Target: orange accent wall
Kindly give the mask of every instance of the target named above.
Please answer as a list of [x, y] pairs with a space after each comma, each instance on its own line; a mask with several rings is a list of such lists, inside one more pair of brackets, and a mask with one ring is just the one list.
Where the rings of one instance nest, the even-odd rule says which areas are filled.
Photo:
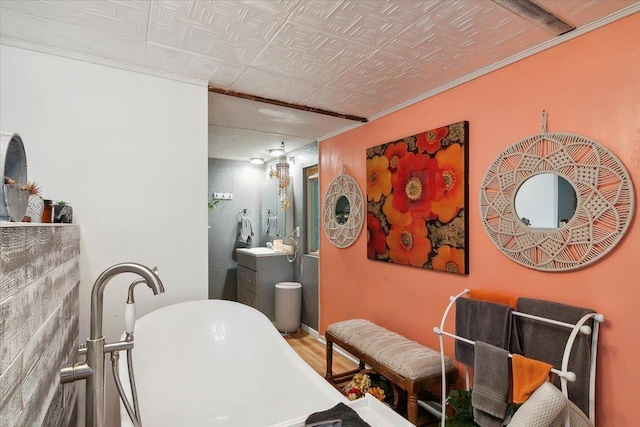
[[[640, 13], [634, 15], [547, 50], [350, 131], [321, 142], [319, 146], [321, 194], [325, 193], [330, 181], [343, 170], [356, 179], [366, 194], [365, 149], [370, 147], [461, 120], [469, 120], [469, 273], [466, 277], [368, 260], [366, 254], [366, 226], [355, 244], [345, 249], [336, 249], [321, 232], [320, 281], [320, 334], [331, 323], [350, 318], [366, 318], [426, 345], [437, 348], [437, 337], [431, 329], [438, 324], [450, 297], [467, 287], [498, 291], [592, 308], [606, 316], [600, 335], [597, 388], [597, 426], [637, 426], [637, 402], [640, 383], [640, 216], [636, 213], [626, 236], [607, 256], [591, 266], [574, 272], [548, 273], [525, 268], [502, 255], [485, 232], [479, 218], [479, 189], [483, 175], [493, 159], [505, 148], [516, 141], [539, 132], [541, 110], [549, 112], [548, 131], [581, 134], [599, 142], [611, 150], [626, 166], [634, 183], [636, 199], [640, 185], [640, 20]], [[453, 355], [452, 339], [446, 338], [446, 354]], [[446, 329], [454, 330], [452, 321]]]

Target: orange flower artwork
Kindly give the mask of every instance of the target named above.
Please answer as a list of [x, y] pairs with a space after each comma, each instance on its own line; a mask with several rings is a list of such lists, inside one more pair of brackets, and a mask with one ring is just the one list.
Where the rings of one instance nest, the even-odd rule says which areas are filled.
[[389, 195], [391, 188], [391, 172], [389, 169], [389, 159], [385, 156], [374, 156], [371, 158], [367, 158], [366, 162], [367, 184], [367, 199], [376, 202], [380, 201], [381, 197]]
[[443, 245], [438, 248], [437, 255], [433, 258], [432, 263], [435, 269], [449, 272], [458, 273], [465, 270], [465, 250], [453, 248], [447, 245]]
[[464, 207], [465, 201], [464, 168], [464, 153], [461, 145], [456, 143], [450, 145], [436, 154], [436, 159], [440, 173], [440, 181], [442, 185], [442, 193], [440, 197], [432, 203], [431, 207], [433, 212], [442, 223], [448, 223], [457, 215], [460, 209]]
[[416, 143], [420, 152], [426, 152], [430, 154], [433, 154], [438, 151], [441, 147], [441, 142], [447, 135], [449, 131], [449, 127], [442, 127], [437, 129], [432, 130], [416, 135], [417, 140]]
[[385, 234], [381, 228], [379, 219], [370, 212], [367, 216], [367, 250], [369, 258], [373, 258], [376, 254], [383, 254], [386, 250], [385, 238]]
[[406, 226], [392, 226], [386, 239], [387, 245], [389, 248], [389, 256], [392, 261], [396, 263], [410, 265], [420, 267], [425, 264], [431, 251], [431, 243], [428, 238], [428, 231], [425, 222], [417, 220]]
[[393, 173], [397, 170], [398, 164], [400, 160], [408, 153], [408, 149], [407, 144], [402, 142], [398, 142], [397, 144], [389, 144], [385, 152], [385, 156], [389, 159], [389, 170]]
[[462, 121], [366, 149], [367, 184], [367, 227], [369, 235], [367, 249], [368, 259], [460, 274], [468, 274], [468, 217], [465, 212], [468, 202], [468, 122]]

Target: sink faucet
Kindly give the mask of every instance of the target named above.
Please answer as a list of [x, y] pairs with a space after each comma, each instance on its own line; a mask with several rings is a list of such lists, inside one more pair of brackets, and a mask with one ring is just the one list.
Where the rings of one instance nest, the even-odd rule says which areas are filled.
[[96, 280], [92, 289], [91, 296], [90, 334], [86, 342], [86, 349], [79, 349], [80, 354], [86, 353], [86, 362], [64, 365], [61, 370], [61, 383], [65, 383], [83, 379], [86, 379], [86, 427], [100, 427], [104, 426], [105, 400], [105, 378], [104, 359], [105, 353], [133, 348], [133, 341], [126, 341], [110, 344], [106, 344], [102, 326], [103, 316], [103, 296], [106, 285], [114, 277], [122, 273], [136, 273], [144, 279], [155, 295], [164, 292], [164, 286], [155, 272], [144, 265], [133, 263], [120, 263], [107, 268]]

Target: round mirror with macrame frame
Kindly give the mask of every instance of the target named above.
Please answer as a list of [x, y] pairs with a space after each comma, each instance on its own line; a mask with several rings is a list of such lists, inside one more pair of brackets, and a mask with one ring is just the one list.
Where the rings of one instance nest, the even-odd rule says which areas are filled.
[[359, 236], [363, 226], [364, 218], [364, 199], [360, 188], [356, 181], [350, 176], [345, 174], [341, 174], [333, 179], [330, 183], [324, 198], [323, 211], [323, 223], [326, 236], [333, 245], [339, 248], [345, 248], [353, 244]]
[[[547, 271], [568, 271], [583, 268], [599, 260], [612, 250], [622, 238], [630, 225], [635, 206], [633, 185], [626, 168], [614, 154], [596, 141], [580, 135], [546, 131], [546, 114], [543, 112], [542, 129], [540, 134], [527, 137], [509, 146], [491, 164], [482, 181], [480, 195], [480, 209], [482, 224], [493, 242], [500, 251], [515, 262], [533, 269]], [[561, 222], [557, 228], [533, 228], [517, 214], [515, 206], [516, 195], [523, 183], [533, 176], [552, 172], [565, 179], [573, 186], [576, 195], [575, 212], [571, 218]]]

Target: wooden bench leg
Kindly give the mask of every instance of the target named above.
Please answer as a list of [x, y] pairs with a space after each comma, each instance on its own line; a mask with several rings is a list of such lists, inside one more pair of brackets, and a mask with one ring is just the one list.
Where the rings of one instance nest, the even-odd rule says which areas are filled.
[[419, 424], [418, 423], [418, 402], [417, 404], [418, 397], [417, 393], [408, 393], [407, 410], [407, 417], [408, 421], [415, 425]]
[[365, 363], [360, 359], [358, 368], [336, 374], [333, 373], [332, 363], [333, 359], [333, 341], [326, 339], [326, 368], [325, 379], [335, 387], [339, 390], [342, 391], [337, 384], [350, 378], [354, 375], [365, 369]]
[[333, 342], [328, 340], [326, 342], [326, 373], [325, 377], [329, 382], [333, 384], [333, 373], [332, 369], [333, 349]]

